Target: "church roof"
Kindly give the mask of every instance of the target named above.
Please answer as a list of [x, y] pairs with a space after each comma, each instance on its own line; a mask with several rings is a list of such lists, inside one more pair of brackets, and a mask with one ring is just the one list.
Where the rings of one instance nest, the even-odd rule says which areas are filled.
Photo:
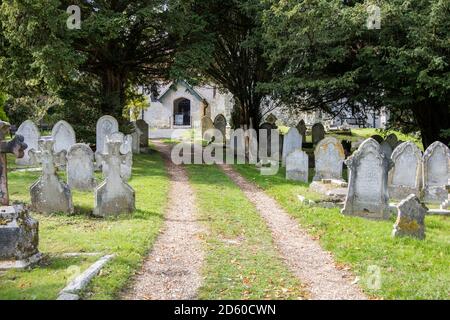
[[177, 80], [168, 85], [162, 93], [157, 99], [157, 100], [161, 102], [170, 91], [172, 90], [176, 91], [178, 85], [181, 85], [185, 87], [187, 92], [188, 92], [199, 100], [201, 101], [206, 99], [199, 93], [199, 92], [195, 90], [195, 88], [183, 80]]

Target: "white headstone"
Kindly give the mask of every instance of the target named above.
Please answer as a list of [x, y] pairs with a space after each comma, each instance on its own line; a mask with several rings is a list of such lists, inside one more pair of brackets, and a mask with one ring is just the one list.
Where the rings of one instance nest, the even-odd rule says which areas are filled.
[[98, 120], [96, 128], [96, 143], [97, 153], [102, 153], [105, 149], [106, 137], [116, 132], [118, 132], [119, 129], [117, 120], [113, 117], [108, 115], [105, 115]]
[[414, 142], [404, 142], [396, 148], [392, 154], [391, 158], [394, 164], [389, 173], [389, 194], [391, 198], [398, 199], [403, 199], [412, 194], [420, 196], [420, 183], [421, 175], [422, 153]]
[[55, 152], [65, 151], [67, 152], [70, 148], [70, 147], [76, 143], [76, 137], [75, 132], [71, 125], [65, 121], [61, 120], [55, 124], [52, 130], [52, 137], [55, 142]]
[[349, 186], [344, 208], [341, 213], [348, 215], [352, 215], [376, 219], [388, 219], [390, 215], [388, 188], [388, 172], [392, 163], [381, 151], [379, 143], [370, 138], [363, 142], [355, 153], [345, 161], [350, 173], [349, 176]]
[[331, 179], [342, 180], [342, 175], [343, 165], [345, 158], [345, 153], [343, 148], [340, 142], [336, 138], [332, 137], [327, 137], [319, 142], [316, 147], [314, 152], [315, 156], [315, 172], [314, 181], [319, 181], [323, 179]]
[[445, 189], [449, 179], [449, 164], [450, 152], [448, 147], [444, 144], [438, 141], [428, 147], [423, 156], [423, 175], [424, 197], [424, 202], [436, 203], [440, 204], [448, 198], [448, 191]]
[[67, 173], [67, 181], [70, 188], [84, 191], [88, 191], [93, 189], [96, 185], [95, 181], [94, 170], [94, 154], [90, 147], [85, 144], [80, 143], [78, 144], [74, 144], [69, 150], [67, 157], [67, 165], [66, 169]]
[[16, 159], [16, 164], [25, 166], [30, 165], [35, 165], [30, 157], [28, 152], [33, 149], [37, 151], [39, 147], [38, 142], [40, 138], [40, 132], [37, 126], [31, 120], [27, 120], [21, 124], [17, 130], [16, 134], [24, 136], [24, 141], [27, 145], [27, 149], [25, 149], [24, 153], [24, 157], [20, 159]]
[[297, 129], [298, 128], [290, 128], [283, 141], [282, 160], [284, 166], [286, 162], [286, 158], [289, 154], [297, 149], [301, 149], [302, 147], [302, 137], [299, 133]]
[[289, 180], [308, 182], [309, 164], [309, 159], [307, 154], [301, 150], [297, 149], [290, 153], [286, 158], [286, 179]]

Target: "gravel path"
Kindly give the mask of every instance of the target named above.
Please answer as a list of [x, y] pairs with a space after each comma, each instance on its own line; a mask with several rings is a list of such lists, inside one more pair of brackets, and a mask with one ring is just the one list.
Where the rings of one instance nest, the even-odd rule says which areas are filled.
[[170, 147], [160, 142], [154, 142], [157, 149], [163, 154], [171, 181], [169, 195], [169, 202], [165, 217], [166, 221], [164, 228], [158, 238], [150, 254], [144, 263], [143, 268], [135, 278], [131, 287], [123, 296], [124, 299], [139, 300], [169, 300], [196, 299], [198, 289], [203, 281], [200, 272], [204, 259], [204, 254], [200, 234], [204, 231], [196, 220], [195, 194], [189, 184], [187, 173], [183, 167], [174, 165], [170, 159]]
[[283, 210], [274, 199], [270, 197], [255, 185], [249, 182], [227, 165], [220, 166], [228, 176], [238, 185], [248, 198], [256, 207], [259, 213], [264, 219], [271, 230], [275, 244], [282, 256], [285, 262], [291, 270], [309, 289], [311, 299], [320, 300], [336, 300], [343, 299], [347, 300], [360, 299], [367, 299], [358, 286], [351, 283], [356, 277], [345, 271], [337, 269], [331, 254], [323, 250], [320, 246], [317, 241], [313, 240], [306, 232], [299, 227], [298, 223]]

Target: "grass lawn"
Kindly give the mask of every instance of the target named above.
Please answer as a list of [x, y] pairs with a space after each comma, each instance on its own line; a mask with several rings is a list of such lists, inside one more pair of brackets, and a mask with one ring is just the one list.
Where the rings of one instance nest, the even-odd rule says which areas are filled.
[[[155, 240], [163, 221], [163, 215], [166, 203], [169, 182], [162, 159], [155, 151], [150, 155], [140, 155], [134, 157], [133, 177], [129, 184], [136, 190], [136, 211], [133, 216], [122, 216], [118, 218], [104, 220], [87, 216], [93, 209], [93, 192], [72, 192], [77, 215], [71, 217], [58, 214], [52, 215], [32, 214], [40, 223], [40, 251], [47, 256], [41, 267], [34, 268], [30, 271], [9, 271], [0, 275], [0, 299], [55, 299], [58, 293], [66, 284], [68, 279], [78, 270], [82, 271], [94, 261], [94, 257], [70, 258], [62, 258], [61, 253], [86, 252], [98, 252], [104, 254], [115, 254], [116, 256], [102, 271], [100, 275], [96, 277], [83, 295], [87, 299], [114, 299], [133, 273], [139, 266]], [[36, 172], [10, 172], [9, 179], [11, 200], [30, 203], [28, 188], [40, 175]]]
[[[235, 168], [250, 181], [253, 181], [279, 202], [281, 206], [315, 237], [319, 240], [324, 248], [333, 253], [338, 263], [344, 266], [350, 266], [354, 273], [360, 277], [360, 284], [367, 294], [375, 298], [394, 299], [449, 299], [450, 289], [450, 220], [446, 217], [426, 216], [426, 237], [424, 241], [406, 238], [400, 239], [391, 237], [392, 228], [394, 221], [372, 221], [356, 217], [343, 216], [338, 209], [311, 208], [302, 205], [297, 199], [298, 194], [307, 195], [307, 184], [286, 181], [284, 177], [284, 170], [280, 170], [279, 174], [275, 176], [261, 176], [255, 166], [245, 165], [236, 165]], [[381, 272], [381, 288], [377, 289], [370, 285], [373, 274], [371, 266], [376, 266]]]
[[208, 231], [206, 235], [206, 265], [203, 271], [204, 283], [199, 292], [199, 299], [295, 299], [304, 297], [305, 293], [300, 283], [281, 261], [273, 244], [270, 232], [252, 204], [247, 199], [241, 190], [216, 166], [198, 166], [192, 165], [187, 167], [191, 183], [196, 192], [197, 202], [200, 217]]

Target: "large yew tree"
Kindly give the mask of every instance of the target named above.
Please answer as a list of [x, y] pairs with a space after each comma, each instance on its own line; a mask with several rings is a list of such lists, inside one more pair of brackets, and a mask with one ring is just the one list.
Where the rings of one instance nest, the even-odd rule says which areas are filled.
[[[386, 107], [391, 113], [391, 126], [408, 131], [420, 130], [425, 148], [437, 139], [449, 145], [450, 137], [447, 130], [450, 126], [450, 19], [450, 2], [446, 0], [394, 0], [372, 1], [312, 0], [292, 1], [270, 0], [271, 8], [265, 12], [266, 49], [273, 69], [277, 70], [278, 77], [266, 87], [287, 104], [294, 108], [309, 109], [319, 108], [329, 111], [346, 110], [356, 112], [368, 106], [376, 108]], [[369, 30], [366, 25], [368, 15], [367, 6], [376, 3], [381, 7], [381, 29]]]

